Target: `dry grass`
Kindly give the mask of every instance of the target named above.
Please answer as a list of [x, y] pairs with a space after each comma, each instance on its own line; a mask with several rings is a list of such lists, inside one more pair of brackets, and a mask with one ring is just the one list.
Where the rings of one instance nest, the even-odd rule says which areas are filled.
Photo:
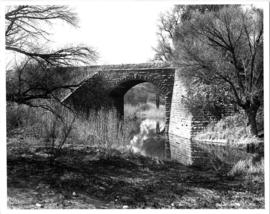
[[[128, 105], [125, 106], [125, 115], [127, 115], [124, 121], [116, 121], [116, 111], [101, 109], [98, 111], [93, 111], [87, 119], [74, 114], [63, 107], [56, 108], [57, 113], [62, 116], [63, 121], [59, 120], [55, 115], [48, 111], [38, 108], [29, 108], [25, 106], [9, 106], [7, 111], [8, 135], [12, 136], [16, 133], [23, 133], [24, 138], [35, 138], [37, 142], [42, 141], [43, 146], [50, 148], [56, 148], [65, 147], [65, 144], [71, 144], [82, 143], [88, 146], [99, 147], [110, 149], [117, 149], [121, 151], [129, 149], [131, 137], [139, 132], [139, 125], [141, 121], [146, 118], [152, 118], [158, 120], [162, 120], [165, 118], [165, 114], [164, 106], [160, 106], [158, 110], [153, 103], [141, 104], [136, 106]], [[65, 134], [71, 126], [71, 130], [69, 134]]]
[[[221, 146], [216, 145], [210, 146], [204, 146], [203, 150], [209, 154], [209, 160], [211, 160], [213, 168], [227, 175], [232, 177], [237, 176], [249, 176], [250, 180], [257, 179], [254, 177], [258, 176], [263, 180], [264, 173], [263, 150], [262, 140], [256, 137], [251, 135], [249, 128], [246, 126], [247, 122], [247, 117], [243, 114], [240, 113], [224, 118], [216, 123], [211, 124], [203, 131], [194, 138], [199, 141], [202, 141], [210, 139], [214, 142], [218, 139], [223, 139], [228, 142]], [[246, 152], [247, 145], [252, 143], [257, 147], [256, 154], [251, 154]], [[203, 147], [204, 143], [199, 146]]]
[[115, 120], [116, 116], [116, 112], [112, 110], [101, 109], [101, 110], [90, 113], [89, 118], [87, 119], [77, 118], [75, 122], [74, 128], [72, 134], [72, 138], [81, 142], [85, 142], [85, 144], [89, 146], [100, 147], [110, 150], [111, 149], [117, 149], [122, 151], [127, 149], [129, 141], [126, 129], [130, 128], [126, 126], [125, 127], [122, 121]]
[[239, 113], [232, 116], [226, 117], [217, 122], [214, 122], [208, 125], [205, 130], [204, 130], [200, 133], [196, 135], [195, 139], [198, 140], [218, 140], [223, 139], [230, 143], [232, 145], [238, 145], [250, 143], [255, 143], [260, 141], [262, 141], [251, 135], [249, 127], [246, 126], [247, 122], [247, 120], [246, 116], [242, 113]]
[[[79, 143], [83, 145], [103, 148], [108, 150], [108, 152], [112, 149], [116, 149], [123, 151], [127, 149], [130, 140], [128, 134], [132, 124], [123, 122], [116, 120], [116, 112], [103, 109], [90, 113], [89, 117], [86, 119], [69, 111], [69, 110], [63, 107], [60, 107], [56, 110], [62, 119], [60, 119], [50, 112], [39, 108], [28, 108], [22, 107], [20, 108], [16, 107], [8, 111], [8, 120], [10, 125], [8, 128], [8, 136], [12, 137], [18, 135], [18, 134], [28, 141], [37, 141], [49, 150], [61, 150], [66, 144], [70, 145]], [[17, 122], [17, 118], [22, 118], [22, 119]]]
[[239, 160], [233, 167], [229, 173], [228, 175], [230, 176], [234, 176], [241, 175], [248, 176], [250, 177], [256, 175], [263, 175], [264, 173], [264, 160], [262, 157], [261, 159], [256, 161], [256, 157], [253, 157], [242, 160]]

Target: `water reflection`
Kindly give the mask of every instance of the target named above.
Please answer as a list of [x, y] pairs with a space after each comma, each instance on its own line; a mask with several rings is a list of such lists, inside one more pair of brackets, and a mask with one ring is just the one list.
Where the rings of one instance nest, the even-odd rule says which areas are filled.
[[162, 134], [165, 127], [165, 123], [163, 121], [159, 120], [149, 119], [144, 119], [140, 124], [139, 133], [133, 136], [130, 143], [131, 143], [131, 147], [133, 152], [143, 154], [141, 155], [148, 156], [163, 159], [165, 158], [165, 146], [167, 139], [164, 135], [165, 134]]
[[[163, 132], [165, 126], [164, 122], [150, 119], [147, 119], [142, 121], [139, 128], [140, 132], [133, 137], [131, 141], [131, 147], [133, 152], [142, 154], [143, 155], [153, 157], [160, 159], [171, 159], [186, 165], [207, 166], [211, 161], [215, 161], [219, 159], [222, 159], [224, 155], [230, 155], [232, 149], [228, 144], [211, 142], [197, 141], [185, 138], [171, 134], [167, 134]], [[160, 132], [158, 132], [157, 125], [159, 121], [159, 128]]]
[[193, 155], [192, 150], [192, 142], [190, 139], [184, 138], [171, 134], [169, 134], [168, 137], [170, 139], [168, 139], [170, 147], [170, 159], [175, 160], [186, 165], [190, 165], [193, 164], [193, 158], [192, 160]]
[[236, 145], [232, 145], [224, 141], [201, 141], [190, 139], [183, 138], [175, 135], [169, 134], [168, 139], [170, 147], [170, 159], [175, 160], [183, 164], [188, 165], [199, 166], [203, 168], [213, 168], [229, 165], [234, 162], [234, 163], [238, 161], [242, 157], [246, 157], [247, 154], [245, 148], [237, 147]]

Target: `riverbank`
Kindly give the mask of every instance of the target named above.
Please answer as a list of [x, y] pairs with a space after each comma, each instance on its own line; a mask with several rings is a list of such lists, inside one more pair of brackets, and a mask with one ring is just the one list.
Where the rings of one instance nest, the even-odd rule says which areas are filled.
[[115, 150], [107, 151], [85, 145], [67, 146], [55, 160], [51, 160], [41, 142], [34, 141], [30, 142], [19, 138], [8, 138], [7, 148], [8, 152], [7, 162], [8, 182], [8, 207], [12, 209], [46, 209], [50, 208], [57, 209], [112, 208], [165, 208], [172, 209], [176, 208], [183, 209], [224, 208], [245, 209], [264, 208], [264, 182], [262, 173], [253, 174], [249, 176], [238, 175], [230, 176], [221, 176], [213, 170], [204, 170], [192, 167], [188, 167], [171, 161], [160, 161], [127, 152], [121, 153]]

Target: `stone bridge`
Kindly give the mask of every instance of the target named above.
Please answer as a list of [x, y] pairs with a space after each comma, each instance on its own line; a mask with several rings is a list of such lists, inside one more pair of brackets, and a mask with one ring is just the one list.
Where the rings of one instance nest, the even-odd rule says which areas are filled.
[[186, 94], [185, 86], [179, 75], [180, 70], [169, 65], [159, 64], [128, 64], [126, 65], [115, 65], [95, 66], [83, 67], [85, 72], [91, 74], [86, 78], [83, 84], [65, 98], [64, 102], [71, 105], [75, 110], [86, 114], [86, 116], [94, 109], [98, 110], [100, 108], [113, 110], [116, 112], [115, 117], [115, 121], [122, 121], [124, 114], [124, 95], [129, 89], [136, 85], [144, 82], [148, 82], [155, 85], [160, 95], [165, 98], [166, 119], [165, 128], [165, 132], [168, 137], [169, 141], [167, 154], [170, 158], [179, 160], [188, 164], [193, 162], [191, 151], [192, 150], [190, 142], [183, 144], [183, 140], [177, 140], [179, 136], [182, 139], [191, 139], [193, 135], [201, 129], [204, 121], [200, 120], [200, 115], [192, 115], [186, 107], [184, 106], [182, 98]]

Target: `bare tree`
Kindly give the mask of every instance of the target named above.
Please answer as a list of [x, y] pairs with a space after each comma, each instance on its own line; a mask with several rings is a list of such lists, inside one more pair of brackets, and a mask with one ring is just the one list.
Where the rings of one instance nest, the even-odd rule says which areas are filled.
[[244, 10], [240, 7], [228, 7], [216, 12], [211, 12], [203, 14], [194, 12], [192, 18], [182, 23], [175, 32], [174, 39], [174, 62], [183, 69], [183, 76], [190, 79], [193, 83], [197, 83], [227, 88], [226, 91], [230, 93], [228, 96], [232, 98], [231, 102], [235, 103], [244, 110], [248, 117], [249, 123], [251, 126], [251, 133], [257, 136], [256, 114], [263, 101], [263, 14], [261, 10], [253, 8]]
[[52, 50], [42, 47], [43, 42], [49, 41], [49, 29], [55, 22], [60, 21], [68, 24], [77, 27], [78, 21], [77, 15], [67, 6], [60, 6], [21, 5], [17, 6], [7, 7], [5, 16], [6, 22], [5, 34], [6, 38], [6, 50], [18, 53], [23, 56], [23, 60], [15, 64], [13, 69], [7, 70], [7, 101], [15, 102], [21, 104], [25, 104], [31, 106], [42, 106], [48, 109], [50, 105], [40, 104], [41, 100], [53, 100], [60, 102], [58, 94], [64, 90], [72, 90], [82, 84], [82, 81], [76, 81], [81, 74], [72, 72], [73, 71], [60, 67], [64, 67], [81, 64], [88, 64], [96, 60], [97, 56], [96, 51], [90, 48], [84, 46], [70, 47], [56, 50]]
[[157, 35], [158, 37], [158, 44], [156, 48], [154, 48], [155, 52], [156, 52], [155, 56], [155, 60], [164, 61], [172, 61], [175, 49], [173, 44], [176, 31], [179, 26], [183, 22], [191, 19], [194, 12], [197, 12], [203, 14], [210, 11], [217, 11], [221, 9], [227, 5], [175, 5], [172, 10], [161, 14], [160, 16]]
[[6, 25], [5, 33], [6, 39], [6, 50], [13, 51], [19, 53], [36, 60], [38, 62], [46, 63], [53, 66], [62, 65], [69, 65], [75, 62], [89, 63], [96, 59], [96, 52], [90, 48], [83, 46], [65, 48], [58, 50], [45, 50], [36, 44], [43, 40], [48, 41], [48, 37], [50, 34], [44, 26], [51, 25], [56, 21], [61, 21], [71, 25], [77, 28], [78, 18], [74, 12], [66, 6], [51, 6], [22, 5], [16, 6], [8, 7], [5, 15]]
[[61, 103], [61, 99], [66, 94], [71, 92], [85, 82], [82, 77], [83, 77], [83, 73], [80, 74], [72, 69], [61, 67], [44, 68], [38, 63], [30, 63], [31, 59], [27, 58], [29, 59], [18, 64], [14, 70], [7, 71], [6, 76], [6, 86], [7, 90], [6, 94], [6, 98], [8, 102], [15, 102], [19, 104], [24, 104], [33, 107], [40, 107], [44, 108], [53, 112], [53, 107], [50, 101]]
[[175, 6], [172, 11], [161, 14], [160, 16], [157, 35], [158, 37], [158, 44], [156, 48], [154, 48], [155, 52], [156, 52], [155, 56], [155, 60], [164, 61], [172, 61], [173, 53], [174, 49], [173, 44], [173, 39], [175, 31], [177, 27], [181, 22], [181, 15], [184, 8], [183, 6]]

